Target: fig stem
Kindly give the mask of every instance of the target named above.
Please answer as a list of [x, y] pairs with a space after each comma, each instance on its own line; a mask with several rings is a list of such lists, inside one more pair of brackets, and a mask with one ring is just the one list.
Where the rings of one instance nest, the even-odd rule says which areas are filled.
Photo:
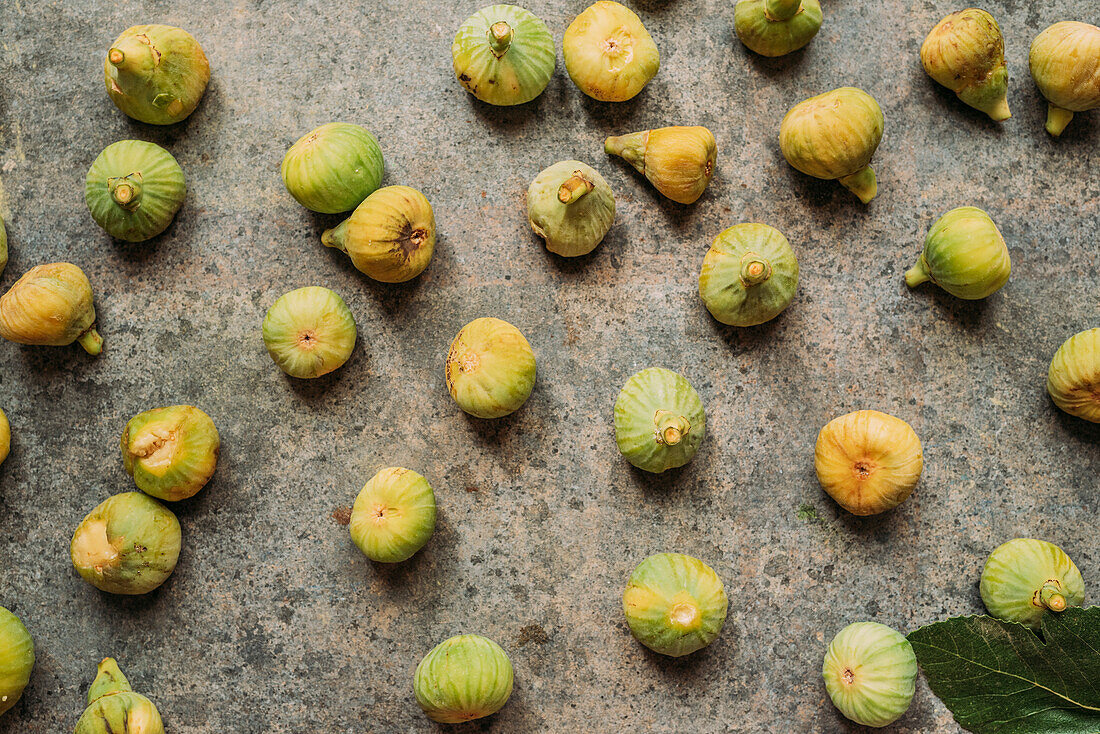
[[116, 67], [120, 66], [124, 63], [126, 58], [125, 54], [121, 49], [111, 48], [108, 54], [108, 59], [111, 64]]
[[752, 252], [748, 252], [741, 259], [740, 281], [747, 288], [761, 284], [767, 281], [771, 276], [773, 271], [769, 261], [756, 253]]
[[580, 171], [575, 171], [571, 177], [561, 184], [558, 191], [558, 198], [561, 203], [567, 205], [576, 202], [595, 189], [594, 183], [585, 178]]
[[335, 248], [343, 252], [347, 252], [345, 243], [346, 231], [349, 219], [344, 221], [335, 228], [327, 229], [322, 233], [321, 239], [323, 246]]
[[129, 211], [134, 211], [139, 207], [142, 196], [142, 188], [139, 174], [131, 174], [121, 177], [113, 177], [108, 179], [108, 188], [113, 200], [121, 207]]
[[488, 33], [489, 43], [493, 54], [499, 59], [509, 50], [514, 36], [514, 31], [510, 25], [504, 21], [498, 21], [490, 26]]
[[1067, 601], [1060, 588], [1052, 584], [1045, 584], [1040, 591], [1040, 602], [1050, 610], [1056, 612], [1061, 612], [1065, 610], [1067, 606]]
[[668, 446], [674, 446], [680, 443], [690, 430], [691, 424], [685, 417], [666, 410], [658, 410], [654, 417], [654, 421], [656, 429], [656, 439], [658, 443]]
[[906, 285], [911, 288], [915, 287], [920, 284], [925, 282], [931, 280], [930, 276], [925, 266], [925, 261], [922, 253], [917, 263], [905, 273], [905, 279]]
[[93, 324], [91, 327], [77, 338], [77, 342], [84, 348], [86, 352], [93, 356], [98, 356], [102, 350], [103, 340]]
[[868, 165], [859, 171], [853, 174], [839, 178], [838, 181], [852, 192], [865, 204], [869, 203], [877, 194], [877, 182], [873, 169]]
[[610, 136], [605, 141], [605, 153], [621, 157], [635, 167], [640, 173], [645, 174], [645, 156], [649, 131], [632, 133], [621, 136]]
[[1048, 114], [1045, 127], [1049, 134], [1056, 136], [1060, 136], [1075, 114], [1071, 111], [1057, 106], [1052, 103], [1048, 105]]
[[798, 14], [802, 8], [802, 0], [766, 0], [765, 5], [765, 17], [771, 21], [786, 21]]

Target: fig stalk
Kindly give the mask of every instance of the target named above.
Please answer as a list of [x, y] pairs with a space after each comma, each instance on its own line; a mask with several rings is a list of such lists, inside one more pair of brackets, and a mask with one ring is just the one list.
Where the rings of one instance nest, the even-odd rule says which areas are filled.
[[905, 273], [905, 281], [908, 287], [912, 288], [930, 280], [930, 276], [926, 269], [923, 254], [918, 262]]
[[641, 131], [624, 135], [608, 137], [605, 141], [605, 153], [621, 157], [633, 166], [641, 173], [645, 173], [645, 154], [648, 131]]
[[768, 19], [774, 21], [785, 21], [795, 16], [802, 8], [802, 0], [766, 0], [765, 7], [765, 14]]
[[346, 244], [346, 234], [350, 218], [342, 222], [334, 228], [324, 230], [321, 237], [322, 244], [327, 247], [331, 247], [343, 252], [347, 253]]
[[1041, 588], [1039, 595], [1039, 600], [1042, 605], [1055, 612], [1061, 612], [1065, 610], [1067, 606], [1067, 601], [1060, 587], [1054, 584], [1048, 583]]
[[129, 211], [135, 211], [140, 204], [142, 196], [142, 190], [140, 174], [132, 173], [125, 176], [108, 178], [107, 185], [112, 198], [121, 207]]
[[567, 205], [576, 202], [587, 194], [594, 190], [595, 184], [584, 177], [581, 171], [576, 171], [571, 177], [561, 184], [558, 191], [558, 198], [560, 202]]
[[102, 350], [103, 340], [93, 324], [90, 328], [78, 337], [76, 341], [86, 352], [92, 356], [98, 356]]
[[654, 417], [657, 438], [658, 442], [668, 446], [674, 446], [680, 443], [691, 430], [691, 422], [685, 417], [666, 410], [658, 410]]
[[1066, 128], [1074, 116], [1074, 112], [1060, 107], [1052, 103], [1048, 104], [1048, 113], [1045, 128], [1047, 132], [1055, 136], [1059, 136]]
[[756, 253], [750, 252], [743, 255], [740, 273], [740, 279], [742, 284], [747, 288], [761, 284], [767, 281], [772, 275], [772, 267], [769, 261]]
[[869, 165], [853, 174], [839, 178], [838, 182], [853, 193], [865, 204], [869, 203], [877, 194], [877, 181], [873, 168]]
[[488, 32], [490, 47], [493, 54], [499, 59], [505, 55], [511, 46], [514, 36], [514, 32], [510, 25], [504, 21], [498, 21], [491, 26]]

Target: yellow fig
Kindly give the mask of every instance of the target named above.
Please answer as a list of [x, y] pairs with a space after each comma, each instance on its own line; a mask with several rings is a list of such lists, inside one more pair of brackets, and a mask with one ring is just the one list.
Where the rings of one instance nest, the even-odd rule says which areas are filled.
[[619, 102], [634, 98], [659, 70], [659, 54], [657, 46], [637, 15], [622, 4], [608, 0], [599, 0], [577, 16], [565, 31], [562, 49], [567, 70], [572, 80], [583, 93], [597, 100]]
[[1057, 407], [1069, 414], [1090, 422], [1100, 423], [1100, 328], [1093, 328], [1075, 334], [1063, 343], [1056, 352], [1050, 364], [1048, 373], [1047, 390]]
[[1004, 39], [1000, 28], [993, 16], [981, 9], [969, 8], [948, 15], [935, 26], [922, 44], [920, 58], [925, 71], [938, 83], [952, 90], [966, 104], [987, 114], [995, 121], [1001, 122], [1011, 117], [1006, 97], [1008, 77], [1004, 54]]
[[1046, 129], [1052, 135], [1059, 136], [1073, 117], [1074, 113], [1100, 108], [1100, 27], [1078, 21], [1063, 21], [1050, 26], [1036, 37], [1030, 46], [1029, 63], [1032, 76], [1041, 93], [1049, 102]]
[[95, 328], [96, 317], [90, 283], [81, 268], [69, 263], [55, 263], [36, 266], [22, 276], [0, 299], [0, 336], [13, 342], [30, 345], [65, 346], [76, 341], [91, 355], [98, 355], [102, 349], [102, 338]]
[[620, 156], [636, 168], [663, 195], [681, 204], [691, 204], [698, 200], [708, 185], [714, 172], [717, 153], [717, 145], [714, 136], [707, 128], [699, 126], [674, 126], [609, 137], [605, 140], [605, 150], [607, 154]]

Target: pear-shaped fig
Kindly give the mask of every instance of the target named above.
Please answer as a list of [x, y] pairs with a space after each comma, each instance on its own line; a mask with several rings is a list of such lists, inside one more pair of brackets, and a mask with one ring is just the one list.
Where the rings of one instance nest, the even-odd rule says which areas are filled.
[[891, 415], [871, 410], [861, 410], [835, 418], [820, 430], [815, 447], [815, 470], [822, 487], [839, 504], [853, 514], [863, 516], [876, 514], [892, 509], [909, 497], [917, 483], [923, 468], [923, 456], [920, 440], [908, 423]]
[[823, 664], [823, 676], [827, 691], [838, 710], [848, 719], [864, 726], [883, 727], [897, 720], [908, 710], [915, 692], [915, 681], [918, 670], [916, 657], [911, 645], [904, 635], [885, 625], [873, 622], [858, 622], [847, 626], [836, 635], [829, 645]]
[[126, 425], [121, 438], [121, 449], [125, 468], [142, 491], [161, 500], [176, 501], [191, 497], [204, 487], [214, 473], [220, 446], [219, 434], [212, 420], [206, 413], [194, 406], [178, 405], [145, 411], [132, 418]]
[[320, 126], [298, 140], [285, 154], [281, 167], [281, 174], [287, 190], [300, 204], [313, 211], [332, 214], [353, 210], [357, 206], [380, 186], [384, 170], [383, 154], [377, 140], [367, 129], [355, 124], [336, 122]]
[[935, 223], [927, 234], [923, 251], [918, 261], [905, 275], [906, 284], [911, 288], [929, 280], [958, 298], [972, 300], [988, 297], [1005, 285], [1011, 273], [1010, 256], [1003, 237], [987, 213], [975, 207], [966, 206], [954, 209], [944, 215]]
[[1059, 136], [1076, 113], [1100, 108], [1100, 27], [1077, 21], [1063, 21], [1054, 24], [1043, 31], [1032, 42], [1029, 55], [1029, 64], [1032, 77], [1042, 94], [1049, 102], [1046, 129], [1052, 135]]
[[992, 552], [985, 563], [981, 577], [980, 591], [983, 602], [991, 615], [1001, 620], [1020, 623], [1039, 630], [1043, 616], [1049, 613], [1059, 613], [1069, 607], [1083, 605], [1085, 592], [1082, 575], [1068, 555], [1060, 547], [1045, 541], [1026, 538], [1017, 538], [1004, 543]]
[[407, 560], [425, 545], [434, 531], [436, 519], [436, 504], [433, 491], [426, 479], [417, 472], [404, 468], [393, 467], [380, 470], [364, 486], [356, 498], [351, 514], [350, 531], [353, 541], [365, 555], [373, 561], [391, 563]]
[[1066, 340], [1055, 353], [1048, 371], [1047, 391], [1058, 408], [1069, 414], [1094, 423], [1100, 423], [1100, 328], [1092, 328], [1078, 333]]
[[87, 707], [78, 721], [74, 734], [164, 734], [163, 722], [155, 705], [145, 696], [135, 693], [113, 658], [105, 658], [98, 666], [97, 675], [90, 687], [87, 698]]
[[556, 67], [556, 55], [554, 39], [543, 21], [525, 9], [514, 5], [498, 4], [483, 8], [472, 15], [460, 26], [452, 45], [452, 56], [455, 75], [466, 90], [482, 101], [502, 106], [523, 104], [536, 98], [544, 91]]
[[165, 582], [175, 568], [181, 548], [181, 529], [176, 516], [159, 502], [140, 492], [129, 492], [112, 496], [87, 515], [75, 531], [70, 547], [71, 561], [83, 579], [102, 591], [118, 594], [135, 595], [151, 592]]
[[661, 368], [647, 368], [633, 375], [622, 388], [615, 404], [614, 417], [616, 440], [619, 450], [632, 465], [647, 472], [658, 473], [684, 465], [692, 459], [705, 435], [706, 423], [702, 401], [687, 379], [675, 372]]
[[807, 45], [817, 33], [822, 23], [822, 12], [818, 0], [740, 0], [735, 7], [735, 30], [742, 43], [753, 51], [764, 56], [773, 57], [783, 56]]
[[576, 17], [566, 30], [563, 39], [563, 55], [568, 73], [578, 88], [587, 95], [597, 100], [617, 102], [629, 100], [638, 94], [658, 71], [660, 62], [657, 46], [637, 15], [622, 4], [608, 0], [599, 0]]
[[33, 639], [21, 620], [8, 609], [0, 607], [0, 715], [9, 710], [19, 701], [29, 681], [35, 662], [35, 651]]
[[699, 294], [711, 315], [724, 324], [744, 327], [757, 325], [773, 319], [789, 305], [797, 289], [799, 272], [798, 262], [787, 240], [778, 230], [763, 224], [738, 224], [720, 233], [713, 242], [705, 257], [699, 277]]
[[527, 194], [529, 222], [534, 232], [544, 239], [548, 250], [564, 257], [574, 257], [588, 254], [600, 243], [610, 228], [615, 216], [615, 199], [605, 179], [594, 169], [579, 161], [569, 160], [557, 163], [543, 170], [530, 185]]
[[186, 30], [164, 25], [141, 25], [128, 28], [113, 43], [104, 62], [105, 80], [109, 96], [119, 109], [132, 118], [149, 124], [166, 125], [182, 121], [192, 113], [200, 101], [210, 77], [209, 63], [199, 43]]
[[706, 127], [675, 126], [610, 137], [605, 140], [605, 153], [621, 157], [635, 167], [663, 195], [681, 204], [692, 204], [700, 198], [713, 176], [717, 153], [716, 139]]
[[727, 615], [728, 601], [722, 582], [710, 566], [691, 556], [675, 553], [663, 553], [648, 557], [635, 568], [623, 593], [623, 610], [632, 633], [641, 644], [661, 654], [678, 657], [692, 653], [710, 644], [720, 633]]
[[445, 365], [446, 383], [452, 397], [463, 411], [480, 418], [499, 418], [518, 410], [526, 401], [533, 389], [536, 377], [536, 360], [529, 343], [516, 327], [500, 319], [483, 317], [470, 322], [460, 330], [450, 346]]
[[155, 144], [134, 140], [124, 140], [108, 146], [92, 164], [85, 181], [85, 200], [93, 219], [112, 237], [133, 242], [145, 241], [163, 232], [169, 225], [185, 199], [186, 185], [183, 172], [176, 160], [168, 151]]
[[513, 668], [507, 654], [493, 641], [479, 635], [467, 634], [450, 638], [433, 648], [417, 666], [414, 679], [414, 691], [419, 705], [429, 718], [439, 723], [461, 723], [493, 715], [507, 703], [513, 689]]
[[31, 345], [65, 346], [77, 341], [93, 357], [101, 352], [103, 340], [95, 328], [96, 319], [90, 282], [80, 268], [70, 263], [54, 263], [36, 266], [22, 276], [0, 299], [0, 336], [16, 343]]
[[340, 368], [349, 358], [355, 345], [357, 330], [353, 316], [341, 297], [329, 289], [317, 286], [311, 286], [290, 291], [279, 298], [267, 311], [262, 326], [263, 341], [273, 361], [287, 374], [293, 377], [306, 379], [319, 377]]
[[921, 62], [927, 74], [938, 83], [954, 91], [964, 103], [989, 115], [992, 120], [1000, 122], [1011, 117], [1006, 97], [1008, 76], [1004, 55], [1004, 37], [994, 17], [982, 9], [970, 8], [949, 14], [934, 27], [923, 42], [920, 52]]
[[346, 220], [336, 227], [325, 231], [322, 236], [322, 244], [346, 252], [357, 269], [375, 280], [390, 283], [404, 282], [416, 277], [427, 267], [433, 255], [436, 237], [434, 211], [425, 196], [415, 189], [405, 186], [389, 186], [377, 190], [365, 199]]
[[862, 90], [846, 86], [800, 102], [785, 115], [780, 128], [780, 145], [783, 155], [792, 166], [803, 173], [821, 179], [836, 180], [859, 197], [863, 203], [868, 203], [877, 195], [877, 181], [870, 162], [882, 138], [884, 123], [882, 111], [875, 99]]

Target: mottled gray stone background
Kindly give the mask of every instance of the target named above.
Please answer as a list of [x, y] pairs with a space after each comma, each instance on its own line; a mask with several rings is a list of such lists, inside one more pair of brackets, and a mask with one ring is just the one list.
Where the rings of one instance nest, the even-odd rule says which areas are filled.
[[[3, 289], [33, 265], [66, 259], [82, 266], [94, 285], [105, 353], [0, 343], [0, 403], [12, 422], [13, 452], [0, 469], [0, 602], [23, 618], [36, 639], [38, 664], [22, 702], [0, 719], [2, 734], [52, 734], [72, 730], [99, 658], [116, 655], [138, 690], [154, 698], [172, 734], [441, 731], [418, 711], [410, 686], [416, 662], [449, 635], [477, 631], [500, 642], [515, 662], [516, 692], [500, 715], [455, 732], [858, 732], [832, 709], [819, 675], [826, 642], [845, 624], [869, 618], [906, 631], [946, 616], [982, 612], [976, 583], [987, 552], [1012, 536], [1037, 536], [1060, 544], [1076, 561], [1097, 596], [1100, 428], [1058, 413], [1044, 391], [1048, 359], [1070, 334], [1099, 324], [1100, 114], [1080, 114], [1060, 140], [1043, 132], [1045, 108], [1027, 73], [1027, 44], [1057, 19], [1100, 20], [1092, 0], [988, 1], [1006, 33], [1013, 119], [997, 126], [924, 76], [917, 51], [927, 30], [962, 3], [922, 0], [829, 0], [823, 30], [806, 50], [776, 61], [753, 56], [735, 40], [730, 0], [632, 0], [662, 50], [660, 74], [627, 104], [600, 104], [581, 95], [560, 65], [545, 95], [518, 110], [481, 105], [453, 80], [449, 50], [456, 27], [482, 0], [162, 0], [4, 0], [0, 9], [0, 207], [12, 249]], [[185, 529], [177, 573], [158, 591], [136, 600], [104, 595], [78, 579], [68, 560], [69, 537], [85, 513], [110, 494], [133, 489], [118, 452], [124, 421], [143, 409], [192, 402], [215, 418], [224, 444], [216, 477], [198, 497], [173, 506]], [[385, 183], [414, 185], [433, 202], [440, 234], [434, 261], [416, 282], [393, 286], [373, 283], [318, 237], [341, 218], [310, 214], [286, 194], [277, 169], [287, 146], [315, 126], [338, 119], [364, 124], [380, 138], [386, 157]], [[831, 417], [859, 408], [883, 409], [910, 422], [924, 441], [926, 470], [914, 497], [886, 516], [858, 520], [841, 511], [817, 486], [811, 459], [817, 431]], [[707, 650], [678, 661], [651, 654], [629, 636], [619, 594], [634, 564], [655, 551], [683, 551], [708, 561], [725, 581], [732, 603], [723, 635]], [[109, 43], [129, 24], [179, 24], [204, 44], [214, 75], [201, 107], [185, 123], [164, 129], [131, 122], [106, 98], [100, 66]], [[864, 87], [883, 105], [887, 131], [875, 159], [881, 195], [866, 208], [838, 184], [809, 179], [787, 166], [776, 145], [781, 116], [799, 100], [844, 84]], [[696, 295], [696, 276], [711, 238], [740, 221], [766, 221], [788, 235], [803, 276], [794, 304], [773, 323], [741, 331], [714, 323]], [[190, 193], [172, 228], [147, 244], [116, 243], [95, 226], [83, 204], [83, 175], [103, 146], [130, 137], [167, 146], [187, 173]], [[703, 396], [709, 433], [692, 465], [662, 476], [637, 473], [617, 454], [612, 431], [612, 402], [628, 375], [652, 364], [683, 372]], [[523, 330], [539, 357], [538, 386], [522, 411], [494, 423], [468, 418], [449, 400], [442, 374], [448, 344], [461, 325], [484, 314], [504, 318]], [[928, 285], [910, 293], [902, 281], [935, 217], [963, 203], [987, 208], [1008, 240], [1015, 270], [1007, 287], [983, 303], [960, 302]], [[347, 300], [360, 327], [358, 348], [343, 370], [315, 381], [292, 381], [273, 366], [260, 341], [260, 320], [282, 292], [313, 283], [333, 288]], [[571, 156], [596, 165], [617, 193], [618, 220], [599, 250], [577, 261], [550, 256], [526, 225], [524, 189], [542, 167]], [[436, 489], [440, 521], [430, 544], [407, 564], [374, 566], [353, 546], [343, 522], [360, 486], [385, 464], [421, 471]], [[677, 123], [708, 125], [720, 141], [717, 173], [703, 200], [689, 208], [664, 201], [629, 166], [602, 153], [604, 135]], [[924, 683], [896, 733], [959, 731]], [[529, 0], [557, 38], [588, 0]]]

